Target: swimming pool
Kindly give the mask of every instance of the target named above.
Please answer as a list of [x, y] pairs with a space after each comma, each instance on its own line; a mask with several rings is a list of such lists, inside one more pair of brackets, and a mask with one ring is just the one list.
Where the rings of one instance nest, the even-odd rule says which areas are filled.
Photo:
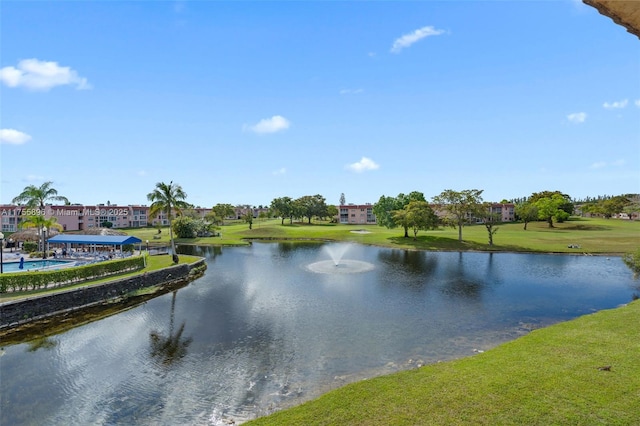
[[77, 262], [73, 261], [67, 261], [61, 260], [47, 259], [45, 260], [25, 260], [23, 265], [23, 269], [19, 269], [20, 262], [5, 262], [3, 265], [3, 272], [6, 273], [27, 271], [42, 270], [46, 270], [57, 269], [61, 267], [66, 267], [71, 266]]

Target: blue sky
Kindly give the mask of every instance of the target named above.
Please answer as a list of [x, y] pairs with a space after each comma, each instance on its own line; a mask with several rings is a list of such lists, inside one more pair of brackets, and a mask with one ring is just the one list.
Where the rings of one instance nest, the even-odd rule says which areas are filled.
[[276, 197], [322, 194], [330, 204], [338, 204], [341, 192], [349, 203], [375, 203], [380, 197], [420, 191], [429, 199], [444, 190], [482, 189], [486, 201], [499, 201], [546, 190], [560, 190], [575, 198], [640, 192], [640, 40], [591, 7], [574, 0], [540, 1], [409, 1], [402, 2], [268, 1], [3, 1], [0, 5], [0, 79], [1, 203], [8, 203], [27, 185], [53, 181], [60, 194], [77, 203], [143, 204], [157, 181], [180, 183], [192, 204], [208, 208], [218, 203], [268, 205]]

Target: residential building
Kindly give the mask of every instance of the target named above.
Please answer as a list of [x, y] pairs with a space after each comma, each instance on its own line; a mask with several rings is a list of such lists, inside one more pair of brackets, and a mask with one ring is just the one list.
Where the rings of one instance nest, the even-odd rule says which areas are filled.
[[362, 205], [357, 205], [353, 204], [341, 205], [338, 207], [339, 211], [339, 223], [346, 224], [376, 224], [376, 218], [373, 212], [373, 205], [369, 203]]

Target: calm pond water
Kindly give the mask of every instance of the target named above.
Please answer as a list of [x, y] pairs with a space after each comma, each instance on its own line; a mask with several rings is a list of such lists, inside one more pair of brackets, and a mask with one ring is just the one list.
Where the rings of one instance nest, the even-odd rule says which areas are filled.
[[215, 425], [234, 420], [238, 423], [315, 397], [328, 390], [361, 379], [443, 360], [469, 356], [547, 325], [629, 302], [639, 286], [620, 258], [496, 253], [419, 252], [350, 245], [338, 266], [333, 265], [327, 249], [338, 251], [342, 244], [255, 243], [250, 247], [217, 248], [181, 247], [181, 251], [208, 257], [208, 272], [184, 288], [118, 314], [59, 334], [3, 348], [0, 360], [0, 425]]

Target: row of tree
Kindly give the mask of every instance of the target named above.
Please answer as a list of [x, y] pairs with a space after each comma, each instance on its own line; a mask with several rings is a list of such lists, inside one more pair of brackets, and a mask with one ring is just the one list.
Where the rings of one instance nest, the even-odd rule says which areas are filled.
[[[485, 203], [481, 195], [483, 190], [474, 189], [458, 191], [447, 189], [440, 194], [432, 198], [432, 204], [427, 203], [423, 193], [416, 191], [406, 194], [401, 193], [395, 197], [382, 195], [373, 208], [378, 224], [389, 228], [402, 227], [404, 231], [404, 237], [408, 237], [408, 230], [412, 229], [415, 240], [419, 231], [435, 229], [443, 225], [458, 228], [458, 239], [462, 242], [462, 232], [464, 224], [480, 221], [486, 226], [489, 238], [489, 244], [493, 245], [493, 236], [497, 231], [496, 225], [502, 219], [490, 209], [490, 203]], [[434, 211], [434, 206], [439, 212]]]
[[[448, 189], [432, 198], [432, 204], [428, 203], [423, 193], [417, 191], [392, 197], [382, 195], [372, 209], [379, 225], [391, 228], [402, 227], [406, 238], [412, 229], [414, 240], [420, 230], [429, 230], [444, 226], [458, 227], [458, 240], [462, 242], [462, 231], [464, 226], [471, 223], [483, 223], [488, 232], [489, 244], [493, 244], [493, 237], [502, 218], [492, 210], [491, 203], [484, 202], [482, 198], [483, 190], [473, 189], [458, 191]], [[153, 191], [146, 195], [151, 202], [149, 216], [153, 217], [162, 211], [170, 224], [170, 242], [175, 261], [177, 262], [173, 232], [184, 238], [206, 235], [224, 223], [225, 218], [235, 215], [235, 208], [229, 204], [216, 204], [205, 218], [186, 214], [193, 206], [186, 202], [187, 195], [181, 186], [172, 182], [168, 183], [158, 182]], [[573, 214], [575, 207], [570, 196], [559, 191], [544, 191], [516, 201], [515, 216], [523, 222], [525, 231], [530, 221], [545, 220], [551, 228], [555, 222], [563, 222]], [[309, 225], [313, 218], [326, 219], [338, 216], [338, 207], [328, 204], [323, 196], [316, 194], [297, 198], [281, 197], [272, 200], [268, 214], [262, 212], [261, 216], [280, 217], [282, 225], [287, 218], [291, 224], [294, 219], [308, 220]], [[635, 212], [640, 211], [640, 197], [636, 195], [597, 198], [581, 206], [583, 211], [608, 217], [624, 211]], [[44, 210], [46, 202], [57, 201], [69, 203], [67, 198], [59, 195], [51, 182], [46, 182], [39, 187], [28, 185], [12, 202]], [[27, 218], [21, 225], [37, 227], [40, 233], [45, 228], [60, 227], [55, 222], [55, 217], [47, 218], [41, 215]], [[252, 208], [248, 210], [242, 218], [252, 228], [254, 218]], [[340, 203], [345, 205], [345, 195], [340, 194]], [[174, 213], [178, 219], [173, 220]]]

